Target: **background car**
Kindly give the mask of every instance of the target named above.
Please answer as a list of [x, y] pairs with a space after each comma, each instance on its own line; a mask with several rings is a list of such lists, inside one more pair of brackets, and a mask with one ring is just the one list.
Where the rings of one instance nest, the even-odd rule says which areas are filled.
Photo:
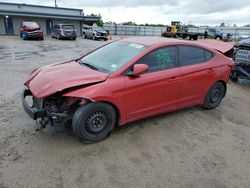
[[[199, 105], [206, 109], [214, 109], [220, 104], [226, 93], [229, 76], [234, 63], [232, 59], [227, 57], [223, 54], [232, 49], [232, 45], [220, 41], [212, 40], [203, 40], [196, 42], [150, 37], [130, 38], [112, 43], [102, 47], [78, 59], [61, 63], [50, 65], [33, 71], [30, 75], [25, 83], [26, 88], [23, 93], [22, 100], [23, 106], [26, 112], [35, 120], [40, 119], [42, 129], [48, 123], [64, 126], [64, 122], [72, 122], [73, 131], [79, 139], [88, 143], [99, 142], [109, 135], [116, 125], [121, 126], [129, 122], [188, 107]], [[26, 100], [26, 96], [33, 96], [33, 106], [29, 106]]]
[[106, 42], [108, 39], [108, 32], [102, 28], [97, 26], [92, 26], [84, 25], [82, 28], [82, 34], [83, 38], [92, 38], [94, 40], [100, 39], [104, 39]]
[[232, 34], [232, 39], [236, 41], [240, 41], [245, 39], [250, 38], [250, 33], [245, 31], [241, 31], [236, 34]]
[[20, 36], [23, 40], [30, 39], [37, 39], [44, 40], [44, 36], [42, 31], [41, 30], [40, 26], [35, 22], [29, 21], [23, 21], [20, 26], [19, 28]]
[[236, 81], [245, 80], [249, 80], [250, 82], [250, 38], [248, 39], [246, 39], [242, 40], [236, 44], [233, 58], [236, 64], [236, 66], [232, 71], [231, 75], [230, 76], [231, 81], [236, 82]]
[[77, 37], [76, 32], [75, 26], [71, 24], [57, 24], [53, 26], [52, 35], [51, 33], [52, 38], [57, 38], [58, 40], [63, 39], [69, 39], [76, 40]]

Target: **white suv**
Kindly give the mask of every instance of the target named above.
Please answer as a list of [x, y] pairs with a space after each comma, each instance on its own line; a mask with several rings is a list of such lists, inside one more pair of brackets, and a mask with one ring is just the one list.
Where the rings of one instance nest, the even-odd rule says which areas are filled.
[[108, 39], [108, 32], [102, 28], [97, 26], [93, 26], [83, 25], [82, 30], [82, 36], [85, 38], [92, 38], [94, 40], [100, 39], [104, 39], [106, 42]]

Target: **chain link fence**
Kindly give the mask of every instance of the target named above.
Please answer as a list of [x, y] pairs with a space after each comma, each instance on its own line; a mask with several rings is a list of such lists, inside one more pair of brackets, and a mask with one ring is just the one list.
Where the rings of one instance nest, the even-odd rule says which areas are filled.
[[140, 36], [161, 36], [161, 35], [166, 29], [166, 27], [161, 27], [143, 26], [138, 26], [120, 25], [106, 25], [105, 23], [104, 28], [105, 29], [110, 31], [108, 32], [112, 32], [113, 35], [123, 35]]
[[[104, 24], [104, 29], [109, 30], [114, 35], [122, 35], [141, 36], [161, 36], [161, 35], [165, 30], [166, 32], [166, 27], [160, 27], [144, 26], [140, 26], [120, 25], [112, 25]], [[225, 33], [230, 33], [236, 35], [242, 34], [250, 36], [250, 27], [216, 27], [220, 30]], [[199, 27], [195, 28], [189, 28], [188, 32], [198, 32], [203, 33], [207, 27]]]

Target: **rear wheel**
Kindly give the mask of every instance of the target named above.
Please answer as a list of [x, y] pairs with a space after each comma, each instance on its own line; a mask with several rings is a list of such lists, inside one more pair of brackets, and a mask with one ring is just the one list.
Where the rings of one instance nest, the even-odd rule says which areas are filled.
[[208, 109], [212, 109], [216, 108], [220, 104], [222, 100], [225, 95], [226, 90], [224, 86], [221, 82], [216, 82], [210, 89], [207, 94], [205, 98], [204, 104], [202, 106], [203, 108]]
[[85, 105], [78, 108], [75, 113], [73, 117], [73, 121], [72, 124], [73, 130], [77, 137], [82, 141], [86, 143], [94, 143], [99, 142], [106, 138], [113, 130], [115, 126], [116, 122], [116, 113], [112, 106], [108, 104], [96, 102], [94, 103], [89, 103]]

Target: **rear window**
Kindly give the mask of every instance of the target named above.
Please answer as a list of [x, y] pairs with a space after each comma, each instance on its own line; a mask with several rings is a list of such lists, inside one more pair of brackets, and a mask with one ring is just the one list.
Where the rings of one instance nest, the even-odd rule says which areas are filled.
[[62, 29], [74, 29], [75, 28], [74, 25], [64, 25], [63, 24]]
[[207, 50], [204, 50], [205, 56], [206, 61], [208, 61], [213, 58], [213, 53]]
[[190, 65], [201, 63], [206, 61], [205, 58], [204, 54], [204, 50], [201, 48], [196, 47], [192, 46], [180, 46], [179, 48], [180, 64], [181, 66], [185, 66]]

